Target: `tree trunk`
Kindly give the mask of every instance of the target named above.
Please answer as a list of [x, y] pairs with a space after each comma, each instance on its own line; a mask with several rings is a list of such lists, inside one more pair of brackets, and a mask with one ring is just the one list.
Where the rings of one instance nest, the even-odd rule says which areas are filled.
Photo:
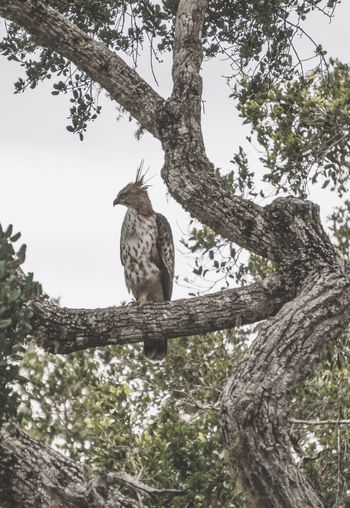
[[336, 271], [324, 269], [312, 273], [304, 280], [299, 296], [284, 306], [273, 319], [263, 325], [250, 351], [240, 364], [226, 385], [222, 398], [222, 425], [231, 460], [245, 487], [253, 506], [270, 508], [275, 507], [320, 507], [322, 503], [309, 483], [301, 474], [288, 434], [288, 402], [293, 389], [299, 381], [306, 377], [323, 356], [327, 345], [338, 337], [348, 320], [348, 312], [350, 301], [349, 280], [340, 269]]

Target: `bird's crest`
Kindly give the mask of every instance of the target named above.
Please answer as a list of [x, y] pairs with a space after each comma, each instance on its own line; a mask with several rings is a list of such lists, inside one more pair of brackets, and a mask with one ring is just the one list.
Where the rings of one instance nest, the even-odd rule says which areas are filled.
[[143, 159], [137, 169], [136, 176], [134, 184], [142, 190], [147, 191], [148, 187], [150, 186], [146, 183], [150, 180], [145, 181], [145, 178], [149, 170], [149, 167], [145, 172], [143, 168], [144, 166], [144, 161]]

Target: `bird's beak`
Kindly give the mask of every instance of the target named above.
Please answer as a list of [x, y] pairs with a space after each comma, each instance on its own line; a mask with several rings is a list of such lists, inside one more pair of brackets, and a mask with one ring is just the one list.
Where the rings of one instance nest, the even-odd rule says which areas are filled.
[[119, 204], [119, 202], [118, 197], [114, 199], [116, 200], [113, 201], [113, 206], [115, 206]]

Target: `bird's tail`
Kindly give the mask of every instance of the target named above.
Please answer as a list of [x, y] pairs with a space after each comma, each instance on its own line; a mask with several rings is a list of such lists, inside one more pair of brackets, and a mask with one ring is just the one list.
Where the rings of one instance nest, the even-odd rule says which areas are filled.
[[150, 361], [157, 362], [162, 361], [165, 357], [167, 353], [167, 339], [161, 339], [159, 340], [148, 340], [144, 342], [144, 354]]

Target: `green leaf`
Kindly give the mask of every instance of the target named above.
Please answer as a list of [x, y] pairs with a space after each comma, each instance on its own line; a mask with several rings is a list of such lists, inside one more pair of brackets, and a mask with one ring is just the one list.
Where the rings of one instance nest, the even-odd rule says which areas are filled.
[[17, 233], [10, 238], [11, 242], [13, 242], [13, 243], [17, 241], [21, 236], [21, 233], [19, 232]]
[[9, 327], [12, 323], [12, 319], [10, 318], [6, 319], [4, 319], [0, 320], [0, 330], [3, 330]]
[[6, 262], [4, 260], [0, 260], [0, 279], [4, 277], [6, 273]]

